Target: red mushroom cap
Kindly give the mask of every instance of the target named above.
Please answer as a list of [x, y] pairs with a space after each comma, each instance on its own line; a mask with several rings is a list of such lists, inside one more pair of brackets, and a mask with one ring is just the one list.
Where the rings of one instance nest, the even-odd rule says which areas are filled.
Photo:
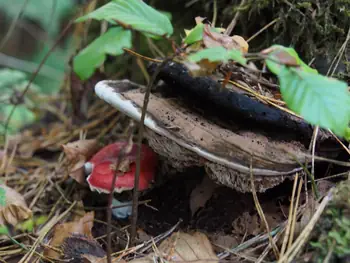
[[[116, 164], [116, 162], [119, 152], [126, 146], [127, 142], [118, 142], [109, 145], [101, 149], [98, 153], [93, 156], [89, 162], [92, 164], [92, 171], [87, 180], [91, 189], [99, 192], [110, 193], [111, 185], [115, 171], [112, 166]], [[148, 146], [143, 144], [141, 147], [141, 165], [139, 183], [139, 190], [142, 191], [148, 189], [154, 178], [157, 164], [157, 154]], [[116, 179], [114, 191], [119, 193], [125, 190], [129, 190], [134, 188], [134, 181], [136, 169], [136, 163], [137, 145], [134, 144], [131, 151], [123, 158], [128, 160], [129, 164], [129, 170], [126, 172], [117, 171], [118, 174]]]

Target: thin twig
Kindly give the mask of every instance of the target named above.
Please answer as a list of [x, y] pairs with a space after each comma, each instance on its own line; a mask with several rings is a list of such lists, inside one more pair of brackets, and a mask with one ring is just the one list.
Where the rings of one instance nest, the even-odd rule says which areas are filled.
[[281, 250], [280, 252], [280, 256], [283, 256], [286, 249], [287, 248], [288, 240], [290, 233], [292, 222], [293, 215], [293, 211], [294, 199], [297, 185], [298, 179], [298, 174], [296, 174], [294, 178], [294, 182], [293, 186], [292, 195], [290, 203], [288, 219], [288, 223], [286, 228], [284, 237]]
[[11, 35], [14, 31], [16, 27], [18, 21], [21, 17], [24, 12], [25, 9], [27, 4], [28, 4], [29, 0], [25, 0], [22, 5], [20, 10], [19, 11], [17, 15], [13, 20], [11, 24], [9, 29], [6, 34], [2, 40], [0, 44], [0, 51], [1, 51], [7, 42]]
[[123, 50], [131, 54], [132, 55], [133, 55], [142, 59], [145, 60], [153, 62], [160, 63], [163, 61], [161, 60], [155, 59], [145, 56], [142, 55], [132, 50], [127, 48], [123, 48]]
[[240, 15], [240, 10], [246, 2], [246, 0], [242, 0], [238, 8], [238, 10], [235, 15], [233, 19], [227, 28], [225, 32], [226, 35], [230, 35], [231, 34], [233, 30], [236, 25]]
[[259, 35], [271, 26], [280, 20], [280, 18], [277, 18], [273, 20], [262, 28], [257, 32], [249, 38], [248, 39], [247, 41], [248, 43]]
[[143, 137], [144, 126], [144, 122], [145, 118], [150, 95], [150, 91], [156, 80], [156, 78], [162, 68], [171, 58], [168, 58], [163, 60], [161, 64], [159, 64], [152, 76], [150, 81], [147, 86], [144, 99], [141, 118], [139, 126], [139, 131], [138, 135], [137, 142], [138, 147], [137, 152], [136, 167], [133, 196], [132, 211], [131, 235], [131, 245], [133, 246], [135, 242], [136, 233], [136, 229], [138, 214], [138, 191], [140, 171], [141, 167], [140, 168], [141, 152], [141, 145]]
[[119, 172], [119, 167], [126, 155], [131, 152], [133, 144], [133, 132], [134, 126], [132, 120], [130, 123], [131, 130], [129, 134], [128, 143], [119, 151], [115, 164], [115, 169], [109, 195], [108, 198], [107, 219], [107, 230], [106, 228], [107, 236], [107, 262], [110, 263], [112, 262], [111, 253], [112, 255], [112, 243], [111, 236], [112, 226], [111, 228], [112, 222], [112, 209], [113, 197], [116, 180], [118, 176]]
[[214, 0], [213, 3], [213, 16], [212, 23], [212, 27], [215, 27], [216, 22], [217, 18], [217, 0]]
[[300, 197], [301, 192], [303, 184], [303, 179], [301, 178], [299, 182], [299, 183], [298, 189], [297, 196], [294, 208], [292, 221], [291, 230], [288, 243], [288, 250], [291, 246], [294, 238], [295, 227], [297, 215], [299, 203]]
[[314, 214], [299, 236], [295, 241], [291, 247], [287, 251], [278, 261], [278, 263], [288, 263], [292, 262], [292, 261], [296, 255], [300, 250], [305, 243], [320, 217], [328, 203], [332, 200], [332, 188], [324, 198], [318, 207], [317, 211]]
[[[72, 25], [74, 21], [72, 20], [71, 20], [61, 33], [53, 45], [44, 57], [40, 63], [38, 67], [32, 75], [28, 83], [18, 98], [18, 101], [22, 101], [25, 95], [31, 86], [31, 85], [41, 69], [46, 61], [48, 59], [52, 52], [60, 42], [61, 40]], [[13, 106], [10, 113], [7, 118], [4, 127], [4, 132], [3, 136], [5, 141], [8, 129], [9, 124], [12, 117], [18, 104], [19, 103], [17, 103], [13, 105]]]
[[[271, 233], [270, 232], [270, 228], [267, 221], [260, 204], [256, 193], [254, 181], [254, 176], [252, 170], [253, 170], [252, 165], [252, 160], [251, 158], [250, 165], [250, 174], [251, 188], [254, 201], [259, 216], [264, 223], [266, 228], [267, 233]], [[277, 259], [279, 258], [279, 252], [277, 247], [271, 235], [269, 234], [269, 242], [272, 248]]]
[[329, 74], [334, 64], [335, 63], [336, 63], [331, 74], [331, 76], [333, 76], [340, 62], [340, 60], [342, 57], [346, 49], [346, 47], [350, 39], [350, 26], [347, 35], [347, 36], [344, 42], [338, 51], [338, 52], [334, 58], [328, 70], [326, 75], [329, 76]]
[[319, 130], [319, 126], [316, 126], [314, 129], [314, 134], [312, 144], [312, 165], [311, 169], [312, 179], [313, 181], [315, 177], [315, 153], [316, 143], [318, 135]]

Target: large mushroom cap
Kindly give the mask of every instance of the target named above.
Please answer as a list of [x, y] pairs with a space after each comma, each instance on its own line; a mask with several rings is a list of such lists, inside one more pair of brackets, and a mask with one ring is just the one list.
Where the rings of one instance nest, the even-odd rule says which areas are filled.
[[[251, 160], [253, 166], [252, 171], [257, 181], [256, 187], [258, 191], [263, 191], [283, 181], [286, 177], [302, 169], [298, 163], [305, 163], [305, 147], [300, 143], [293, 141], [276, 141], [264, 135], [248, 131], [233, 131], [209, 120], [197, 113], [188, 109], [181, 101], [173, 97], [168, 98], [152, 93], [150, 97], [145, 123], [150, 146], [159, 154], [166, 157], [178, 166], [205, 166], [211, 177], [223, 184], [241, 191], [250, 191], [249, 177]], [[144, 97], [143, 91], [145, 87], [140, 86], [127, 80], [119, 81], [112, 81], [106, 80], [98, 83], [95, 88], [96, 95], [138, 122], [141, 117], [141, 113]], [[293, 156], [286, 153], [293, 152]]]

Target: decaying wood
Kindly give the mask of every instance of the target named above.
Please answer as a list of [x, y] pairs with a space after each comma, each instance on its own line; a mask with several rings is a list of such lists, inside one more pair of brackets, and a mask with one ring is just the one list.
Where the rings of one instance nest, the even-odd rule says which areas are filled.
[[[155, 91], [151, 94], [145, 123], [148, 141], [151, 147], [175, 168], [180, 169], [193, 166], [203, 166], [211, 178], [222, 184], [243, 192], [250, 191], [249, 175], [250, 169], [250, 161], [252, 160], [257, 191], [262, 192], [280, 183], [302, 169], [298, 164], [307, 162], [304, 155], [308, 150], [300, 141], [288, 139], [284, 140], [280, 138], [277, 140], [265, 133], [247, 129], [239, 129], [240, 125], [231, 121], [237, 128], [229, 129], [221, 120], [217, 122], [213, 118], [209, 118], [200, 111], [195, 111], [189, 104], [184, 102], [183, 97], [166, 95], [162, 92]], [[97, 95], [118, 109], [136, 120], [140, 119], [144, 96], [144, 87], [126, 80], [121, 81], [104, 81], [99, 83], [96, 88]], [[286, 150], [293, 152], [293, 156], [287, 155]], [[128, 102], [127, 107], [123, 103]], [[203, 105], [210, 107], [207, 103]], [[119, 103], [115, 98], [118, 97]]]
[[[236, 91], [222, 88], [220, 83], [209, 77], [192, 77], [187, 69], [184, 65], [170, 61], [159, 73], [158, 78], [166, 83], [167, 92], [174, 96], [183, 98], [188, 106], [194, 110], [201, 111], [206, 118], [221, 121], [221, 125], [224, 125], [230, 129], [235, 129], [239, 131], [249, 130], [254, 132], [263, 134], [276, 140], [289, 141], [298, 141], [304, 144], [305, 146], [309, 144], [312, 137], [313, 127], [302, 119], [301, 119], [281, 110], [263, 103]], [[331, 140], [330, 134], [324, 130], [320, 130], [320, 135], [318, 141], [319, 144], [326, 140]], [[158, 63], [151, 63], [148, 68], [151, 74]]]

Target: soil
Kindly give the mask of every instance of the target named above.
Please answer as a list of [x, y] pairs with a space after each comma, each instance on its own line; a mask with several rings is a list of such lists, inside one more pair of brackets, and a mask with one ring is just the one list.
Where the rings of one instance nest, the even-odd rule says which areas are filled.
[[[219, 231], [225, 234], [231, 234], [234, 232], [240, 232], [232, 226], [233, 221], [241, 216], [245, 211], [252, 215], [256, 213], [252, 195], [248, 193], [241, 193], [224, 186], [217, 187], [210, 200], [206, 203], [205, 207], [201, 209], [192, 217], [190, 207], [190, 195], [192, 191], [203, 179], [204, 171], [200, 169], [193, 169], [175, 176], [164, 184], [154, 189], [139, 199], [142, 200], [152, 200], [147, 206], [142, 204], [139, 208], [139, 214], [138, 227], [148, 234], [153, 236], [161, 234], [168, 230], [181, 220], [180, 229], [187, 231], [192, 230], [198, 230], [213, 234]], [[288, 203], [287, 197], [290, 196], [292, 189], [292, 183], [288, 181], [262, 194], [258, 194], [260, 203], [269, 202], [270, 205], [272, 200], [276, 200], [275, 204], [277, 208]], [[118, 220], [117, 223], [128, 224], [131, 222]], [[280, 217], [284, 213], [280, 210]]]

